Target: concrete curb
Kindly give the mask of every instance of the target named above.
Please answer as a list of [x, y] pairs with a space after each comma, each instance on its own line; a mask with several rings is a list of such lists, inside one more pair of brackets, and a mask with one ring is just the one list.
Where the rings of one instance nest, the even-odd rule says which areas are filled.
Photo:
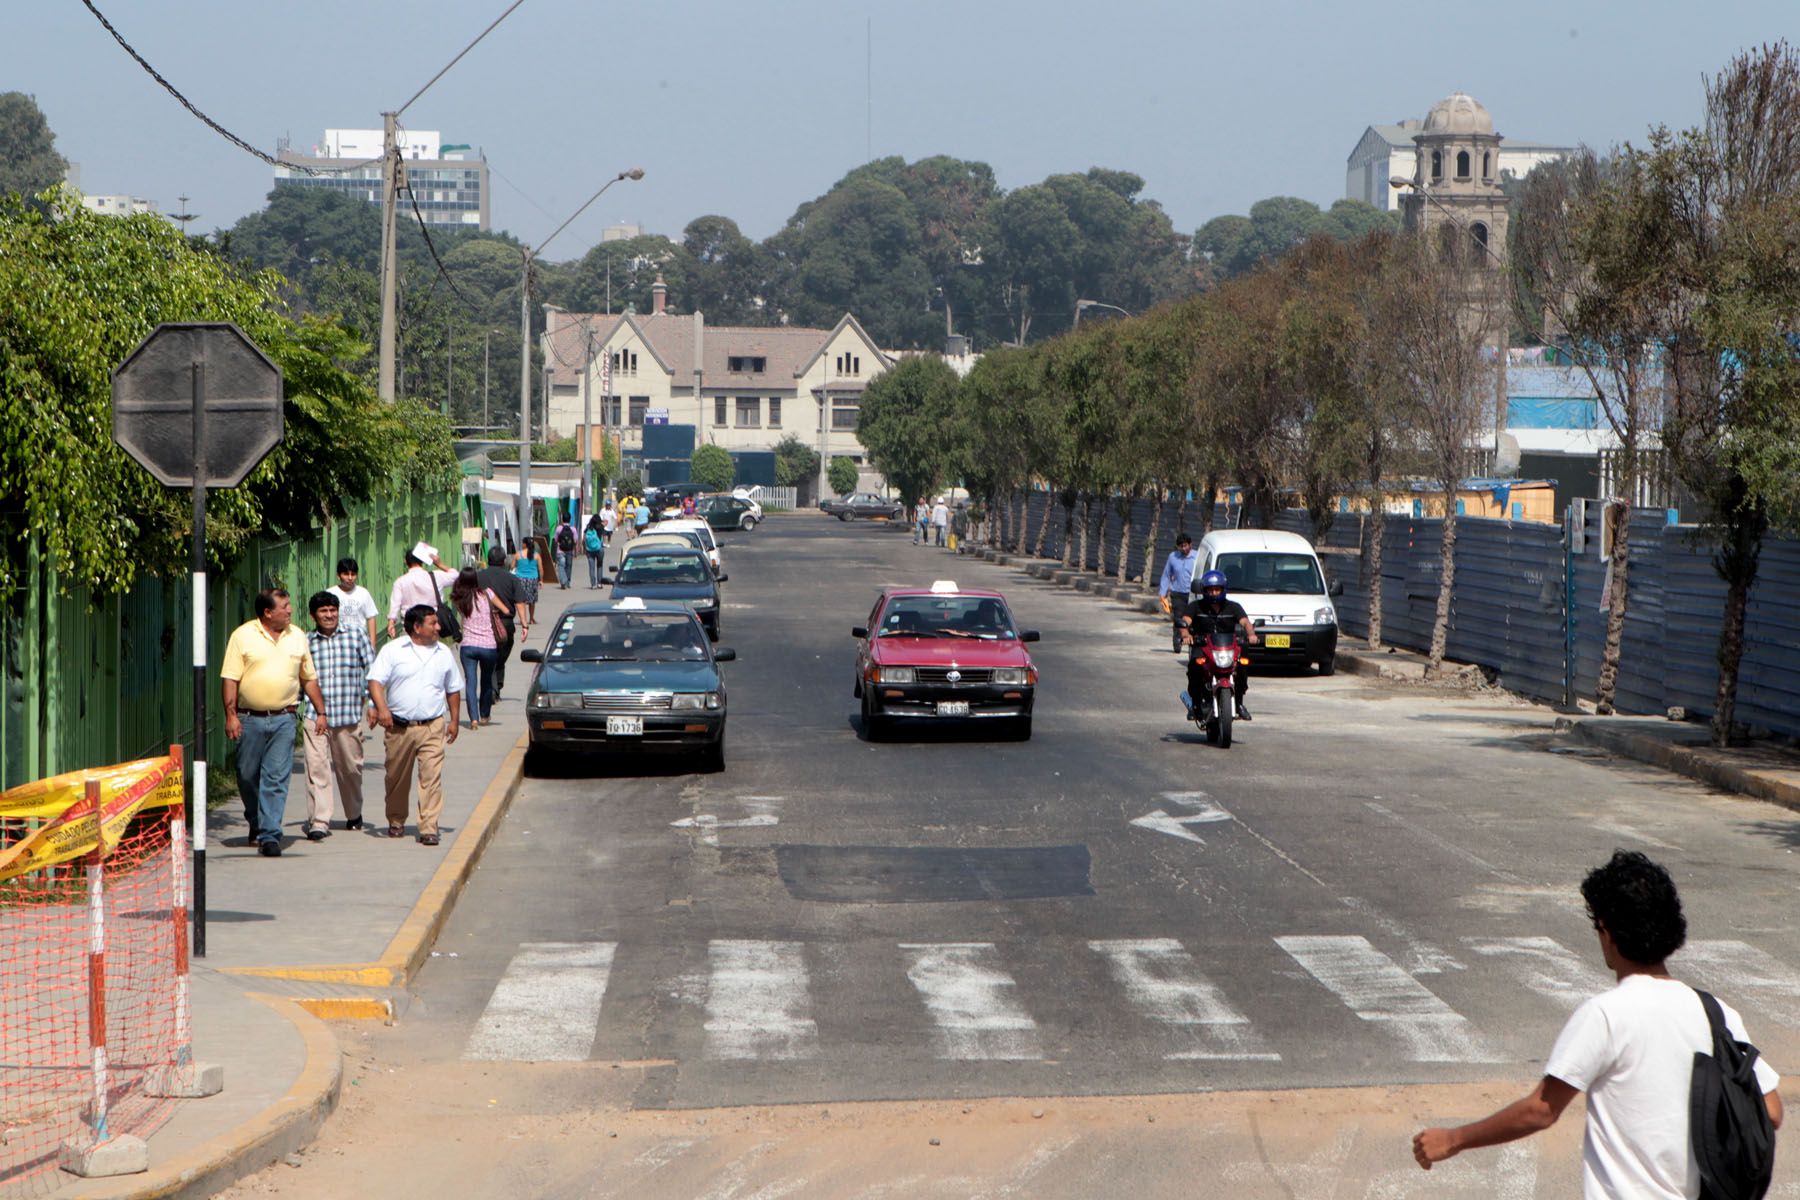
[[61, 1193], [69, 1200], [201, 1200], [311, 1144], [339, 1102], [342, 1084], [342, 1051], [331, 1029], [288, 999], [259, 993], [248, 993], [293, 1023], [305, 1044], [305, 1063], [299, 1076], [281, 1099], [244, 1123], [143, 1174], [106, 1181], [82, 1190]]
[[1060, 563], [1046, 560], [1025, 560], [989, 549], [971, 551], [971, 556], [1018, 571], [1029, 577], [1043, 580], [1052, 584], [1117, 602], [1138, 612], [1149, 615], [1160, 615], [1162, 611], [1158, 598], [1134, 587], [1119, 585], [1115, 580], [1063, 568]]
[[[466, 829], [457, 839], [379, 959], [373, 963], [283, 967], [245, 967], [228, 969], [233, 974], [374, 987], [405, 987], [428, 958], [430, 950], [454, 908], [456, 902], [518, 792], [522, 781], [527, 735], [521, 734], [470, 816]], [[391, 1014], [391, 1008], [371, 1004], [363, 1006], [333, 1006], [329, 1016], [380, 1018]]]
[[1800, 812], [1800, 771], [1755, 768], [1729, 761], [1729, 754], [1708, 746], [1680, 745], [1591, 721], [1574, 721], [1571, 732], [1579, 739], [1627, 758], [1653, 765], [1723, 790], [1741, 793]]

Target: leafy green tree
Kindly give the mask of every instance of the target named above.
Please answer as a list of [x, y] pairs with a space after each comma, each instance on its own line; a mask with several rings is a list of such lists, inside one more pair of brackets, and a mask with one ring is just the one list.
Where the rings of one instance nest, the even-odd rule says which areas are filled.
[[697, 447], [692, 456], [690, 478], [705, 485], [709, 490], [719, 492], [729, 490], [735, 476], [735, 464], [730, 455], [723, 447], [708, 443]]
[[819, 452], [794, 433], [788, 433], [772, 448], [776, 458], [775, 469], [775, 483], [781, 487], [797, 487], [817, 477], [819, 465]]
[[55, 139], [46, 119], [32, 96], [16, 91], [0, 93], [0, 194], [16, 193], [30, 198], [61, 183], [67, 174], [68, 163], [55, 149]]
[[914, 207], [900, 188], [868, 173], [853, 173], [823, 196], [802, 206], [768, 245], [784, 309], [794, 325], [829, 327], [850, 311], [881, 345], [920, 347], [932, 337], [937, 320], [927, 307], [933, 288]]
[[773, 323], [773, 314], [766, 302], [768, 283], [762, 250], [741, 232], [735, 221], [723, 216], [710, 215], [694, 219], [684, 230], [682, 248], [686, 258], [690, 295], [685, 299], [689, 307], [705, 312], [708, 322], [722, 325], [764, 325]]
[[941, 357], [930, 355], [903, 356], [897, 364], [871, 382], [862, 397], [857, 434], [874, 464], [909, 500], [932, 491], [945, 480], [951, 464], [948, 432], [954, 420], [958, 378]]
[[1194, 251], [1209, 263], [1216, 279], [1237, 278], [1284, 254], [1316, 234], [1343, 240], [1354, 240], [1373, 232], [1391, 232], [1399, 230], [1399, 216], [1356, 200], [1340, 199], [1325, 213], [1310, 201], [1294, 197], [1277, 196], [1264, 199], [1252, 205], [1248, 216], [1229, 215], [1211, 219], [1194, 235]]
[[855, 490], [859, 479], [859, 473], [856, 465], [848, 456], [834, 456], [827, 469], [827, 482], [837, 496], [847, 495]]

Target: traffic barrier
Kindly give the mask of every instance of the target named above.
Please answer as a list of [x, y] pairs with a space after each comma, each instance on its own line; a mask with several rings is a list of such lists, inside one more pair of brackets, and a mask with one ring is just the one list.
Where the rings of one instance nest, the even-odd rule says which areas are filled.
[[187, 971], [188, 878], [181, 746], [167, 755], [28, 783], [0, 794], [0, 1196], [27, 1195], [56, 1187], [55, 1166], [86, 1175], [118, 1174], [147, 1168], [144, 1139], [170, 1117], [176, 1097], [218, 1091], [216, 1070], [200, 1081], [192, 1058]]

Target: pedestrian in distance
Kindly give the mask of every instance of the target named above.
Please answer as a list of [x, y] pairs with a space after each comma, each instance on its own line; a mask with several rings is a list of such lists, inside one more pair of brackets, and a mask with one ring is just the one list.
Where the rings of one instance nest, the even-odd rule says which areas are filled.
[[640, 501], [636, 506], [633, 512], [633, 538], [641, 534], [653, 519], [652, 507], [649, 503]]
[[350, 624], [364, 623], [367, 638], [372, 648], [376, 639], [378, 609], [368, 589], [358, 584], [360, 571], [357, 559], [343, 556], [336, 564], [337, 586], [327, 589], [339, 597], [339, 623]]
[[951, 541], [950, 548], [953, 552], [958, 551], [969, 536], [971, 520], [966, 503], [959, 501], [951, 515], [950, 522]]
[[566, 590], [570, 587], [573, 557], [576, 549], [578, 539], [576, 530], [566, 515], [557, 526], [552, 535], [553, 552], [561, 589]]
[[307, 603], [314, 628], [307, 639], [324, 704], [325, 727], [321, 729], [316, 721], [303, 724], [303, 742], [310, 814], [302, 829], [309, 840], [320, 841], [330, 835], [334, 781], [346, 831], [363, 829], [362, 773], [364, 762], [363, 724], [367, 706], [367, 673], [376, 654], [362, 621], [344, 619], [338, 591], [326, 590], [314, 594]]
[[443, 593], [454, 584], [456, 573], [443, 563], [436, 549], [421, 541], [404, 553], [405, 570], [392, 586], [387, 617], [387, 636], [389, 640], [396, 638], [401, 618], [409, 608], [422, 604], [436, 607]]
[[497, 594], [481, 584], [476, 569], [464, 568], [451, 590], [450, 598], [461, 619], [460, 657], [465, 679], [464, 693], [470, 728], [477, 729], [491, 721], [495, 667], [498, 659], [498, 644], [501, 634], [500, 613], [511, 608]]
[[928, 536], [930, 517], [930, 508], [922, 496], [916, 501], [913, 512], [913, 544], [918, 545], [926, 541]]
[[609, 547], [619, 524], [619, 514], [612, 501], [608, 499], [601, 510], [600, 515], [603, 547]]
[[255, 618], [235, 628], [228, 641], [220, 668], [222, 700], [227, 738], [238, 743], [236, 771], [250, 837], [265, 858], [282, 854], [281, 833], [293, 763], [295, 713], [302, 691], [312, 704], [318, 730], [326, 728], [326, 708], [306, 636], [293, 626], [291, 599], [284, 589], [264, 589], [255, 594]]
[[[1713, 1019], [1716, 1014], [1735, 1042], [1750, 1042], [1740, 1015], [1721, 1001], [1711, 1015], [1702, 994], [1669, 976], [1665, 961], [1685, 943], [1686, 923], [1677, 889], [1668, 872], [1641, 853], [1619, 850], [1585, 877], [1581, 889], [1605, 964], [1616, 976], [1617, 986], [1580, 1004], [1555, 1041], [1540, 1080], [1527, 1096], [1478, 1121], [1457, 1127], [1423, 1129], [1413, 1139], [1414, 1159], [1426, 1170], [1464, 1150], [1507, 1143], [1551, 1127], [1577, 1093], [1587, 1093], [1583, 1170], [1584, 1195], [1589, 1199], [1672, 1200], [1702, 1196], [1702, 1163], [1695, 1144], [1705, 1138], [1691, 1123], [1705, 1108], [1691, 1088], [1716, 1049]], [[1776, 1071], [1758, 1058], [1752, 1076], [1770, 1121], [1769, 1163], [1773, 1161], [1772, 1131], [1783, 1119]], [[1705, 1195], [1726, 1195], [1709, 1185]]]
[[584, 527], [583, 534], [583, 546], [589, 568], [590, 590], [599, 588], [606, 546], [604, 526], [599, 512], [590, 516]]
[[681, 515], [685, 518], [691, 518], [696, 515], [697, 503], [694, 495], [688, 494], [683, 496], [681, 503]]
[[949, 521], [949, 509], [943, 497], [939, 496], [931, 508], [930, 519], [934, 540], [934, 545], [939, 548], [945, 548]]
[[479, 584], [505, 603], [496, 610], [499, 620], [491, 699], [497, 701], [501, 696], [504, 688], [505, 668], [522, 625], [519, 611], [523, 583], [507, 566], [507, 557], [504, 550], [497, 546], [489, 550], [486, 566], [477, 572]]
[[619, 528], [623, 530], [624, 540], [629, 541], [635, 533], [635, 514], [640, 501], [633, 495], [628, 493], [620, 501], [618, 506], [619, 522]]
[[420, 845], [436, 846], [440, 843], [439, 822], [442, 806], [442, 774], [446, 747], [457, 740], [464, 676], [455, 656], [439, 639], [438, 620], [434, 606], [420, 604], [404, 613], [405, 637], [388, 642], [377, 655], [368, 677], [373, 710], [370, 721], [384, 729], [386, 836], [403, 838], [415, 766], [418, 778], [417, 835]]
[[1199, 560], [1191, 536], [1184, 532], [1177, 536], [1173, 550], [1166, 561], [1158, 585], [1159, 598], [1164, 612], [1170, 616], [1172, 623], [1172, 651], [1178, 654], [1183, 653], [1182, 621], [1189, 599], [1194, 571]]
[[541, 564], [537, 543], [528, 539], [516, 557], [512, 571], [520, 584], [519, 599], [517, 608], [519, 624], [519, 642], [528, 640], [529, 626], [535, 622], [535, 605], [538, 601], [541, 578]]

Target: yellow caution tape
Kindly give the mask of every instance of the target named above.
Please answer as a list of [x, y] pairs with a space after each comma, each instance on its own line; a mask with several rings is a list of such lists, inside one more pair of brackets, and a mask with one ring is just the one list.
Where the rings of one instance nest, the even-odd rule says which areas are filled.
[[[91, 854], [100, 845], [108, 854], [116, 847], [131, 819], [146, 808], [181, 805], [184, 793], [183, 772], [173, 758], [161, 757], [39, 780], [0, 793], [0, 819], [31, 818], [47, 821], [20, 841], [0, 850], [0, 881]], [[98, 808], [87, 798], [86, 789], [89, 780], [100, 783]]]

